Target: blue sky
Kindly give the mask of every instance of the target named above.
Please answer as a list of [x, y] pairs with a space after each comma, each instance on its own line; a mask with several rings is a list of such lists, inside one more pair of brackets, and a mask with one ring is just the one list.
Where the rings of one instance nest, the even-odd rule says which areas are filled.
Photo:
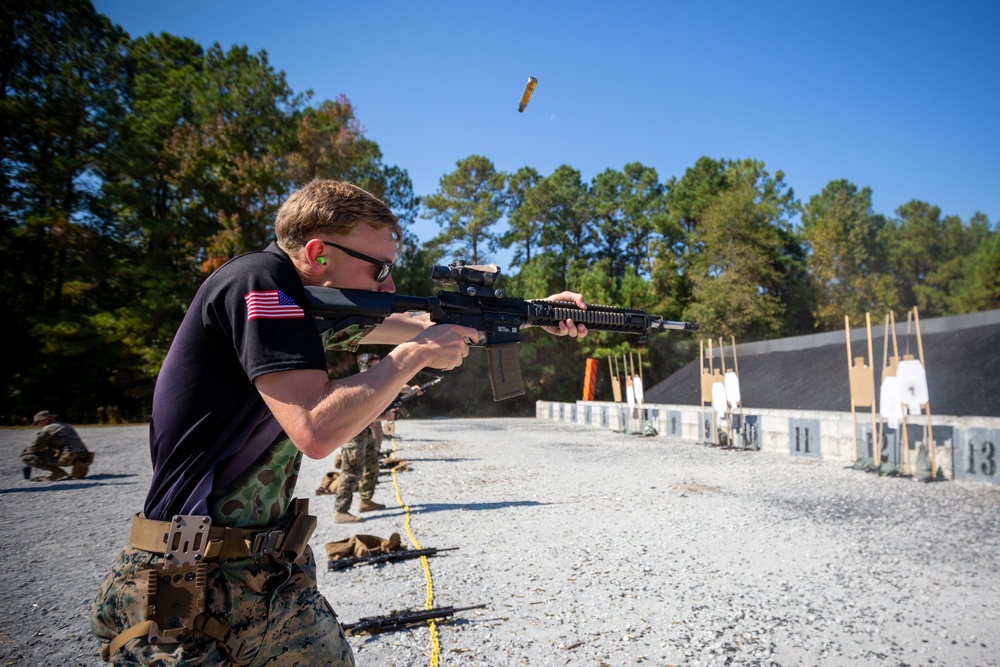
[[[418, 195], [431, 194], [457, 161], [472, 154], [484, 155], [505, 172], [531, 165], [545, 176], [564, 163], [579, 170], [587, 181], [602, 171], [636, 161], [655, 168], [661, 180], [682, 175], [700, 156], [761, 159], [770, 173], [780, 170], [803, 202], [840, 177], [872, 190], [875, 211], [889, 215], [910, 199], [921, 199], [965, 220], [980, 210], [996, 225], [1000, 207], [1000, 1], [905, 2], [537, 2], [316, 2], [95, 0], [95, 7], [135, 37], [163, 31], [205, 44], [246, 45], [253, 51], [266, 50], [273, 68], [284, 72], [294, 92], [312, 89], [315, 102], [346, 94], [371, 138], [380, 145], [386, 162], [407, 169]], [[529, 75], [538, 78], [537, 90], [524, 114], [516, 106]], [[413, 229], [425, 241], [439, 231], [435, 223], [420, 220]]]

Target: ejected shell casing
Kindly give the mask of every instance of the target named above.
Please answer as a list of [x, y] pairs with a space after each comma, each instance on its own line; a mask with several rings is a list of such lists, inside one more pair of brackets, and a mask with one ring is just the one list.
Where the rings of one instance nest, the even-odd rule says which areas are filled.
[[537, 79], [534, 77], [529, 77], [518, 107], [518, 112], [523, 112], [529, 102], [537, 83]]

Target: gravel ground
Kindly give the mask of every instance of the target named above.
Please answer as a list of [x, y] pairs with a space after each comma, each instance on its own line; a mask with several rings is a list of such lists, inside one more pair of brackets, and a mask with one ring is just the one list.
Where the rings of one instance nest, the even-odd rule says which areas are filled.
[[[402, 421], [394, 445], [412, 469], [393, 478], [385, 475], [375, 497], [390, 506], [353, 526], [332, 523], [332, 497], [311, 495], [330, 461], [305, 461], [299, 491], [310, 496], [321, 524], [311, 543], [321, 562], [319, 585], [345, 622], [402, 608], [423, 608], [431, 591], [434, 605], [487, 605], [437, 624], [438, 654], [427, 626], [351, 640], [359, 665], [450, 665], [1000, 665], [1000, 486], [959, 482], [925, 484], [861, 473], [835, 463], [734, 451], [524, 419]], [[149, 479], [145, 426], [78, 429], [97, 458], [89, 478], [46, 485], [23, 480], [17, 454], [34, 436], [31, 429], [0, 429], [0, 453], [9, 464], [0, 471], [0, 547], [4, 604], [0, 609], [0, 665], [101, 665], [86, 621], [92, 597], [127, 534], [129, 517], [141, 507]], [[419, 560], [326, 572], [323, 544], [359, 533], [407, 536], [408, 508], [411, 535], [423, 547], [461, 547], [428, 559], [426, 573]]]

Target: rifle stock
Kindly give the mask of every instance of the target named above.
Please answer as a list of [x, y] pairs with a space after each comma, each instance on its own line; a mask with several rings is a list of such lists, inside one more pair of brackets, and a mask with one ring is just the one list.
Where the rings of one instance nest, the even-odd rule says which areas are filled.
[[489, 371], [495, 401], [504, 400], [524, 393], [517, 348], [522, 326], [558, 326], [560, 322], [571, 319], [576, 323], [586, 325], [589, 330], [615, 332], [640, 336], [640, 342], [644, 341], [649, 331], [698, 330], [697, 323], [670, 321], [641, 310], [589, 304], [585, 310], [570, 302], [531, 300], [507, 297], [493, 286], [499, 271], [496, 267], [473, 267], [460, 263], [446, 267], [433, 267], [432, 277], [459, 284], [459, 291], [441, 291], [434, 297], [421, 297], [313, 286], [306, 287], [308, 302], [307, 313], [316, 319], [320, 331], [338, 330], [355, 325], [378, 325], [390, 314], [417, 311], [428, 312], [433, 323], [467, 326], [476, 329], [481, 337], [477, 344], [487, 350]]

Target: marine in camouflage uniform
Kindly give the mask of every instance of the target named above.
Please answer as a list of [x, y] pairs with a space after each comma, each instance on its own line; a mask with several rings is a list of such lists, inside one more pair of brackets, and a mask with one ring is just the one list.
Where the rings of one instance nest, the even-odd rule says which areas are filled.
[[341, 474], [338, 481], [335, 499], [335, 520], [340, 523], [355, 523], [361, 519], [350, 514], [350, 510], [354, 493], [357, 490], [361, 500], [360, 507], [361, 512], [384, 509], [383, 505], [373, 502], [373, 496], [378, 480], [379, 466], [378, 455], [382, 439], [382, 430], [379, 422], [375, 422], [348, 443], [342, 446], [340, 451], [341, 467]]
[[[56, 421], [58, 415], [44, 410], [35, 414], [33, 424], [42, 426], [33, 443], [21, 453], [20, 458], [25, 465], [48, 471], [51, 475], [36, 480], [53, 481], [66, 478], [75, 479], [85, 477], [94, 458], [93, 453], [89, 452], [74, 428], [68, 424]], [[69, 465], [72, 469], [68, 475], [62, 468]]]
[[[341, 474], [338, 480], [335, 498], [335, 523], [355, 523], [361, 521], [360, 517], [350, 514], [354, 492], [357, 491], [360, 498], [359, 512], [365, 512], [385, 509], [384, 505], [373, 501], [374, 492], [378, 483], [379, 467], [379, 454], [383, 438], [383, 433], [380, 421], [375, 421], [340, 449]], [[358, 355], [359, 368], [363, 373], [378, 363], [379, 359], [377, 355], [367, 353]]]
[[[304, 667], [355, 667], [354, 655], [332, 608], [317, 588], [315, 560], [307, 541], [316, 522], [293, 496], [302, 456], [249, 379], [274, 370], [324, 368], [323, 343], [299, 305], [306, 302], [303, 286], [287, 254], [274, 243], [265, 251], [238, 256], [219, 269], [201, 286], [176, 336], [157, 380], [150, 427], [153, 479], [143, 512], [133, 519], [132, 533], [98, 591], [92, 607], [91, 627], [100, 644], [102, 658], [118, 667], [161, 665]], [[185, 571], [176, 584], [164, 551], [176, 516], [209, 517], [211, 526], [200, 570]], [[159, 607], [178, 610], [177, 617], [157, 620]], [[262, 316], [251, 314], [251, 293], [259, 300]], [[264, 301], [268, 294], [280, 294], [275, 303]], [[168, 605], [186, 594], [185, 603]], [[188, 593], [188, 575], [196, 586]], [[351, 332], [356, 340], [367, 332]], [[154, 631], [170, 639], [161, 642]]]
[[[134, 516], [128, 541], [99, 590], [93, 606], [92, 627], [104, 658], [116, 665], [172, 665], [274, 667], [354, 667], [353, 653], [331, 609], [317, 589], [313, 556], [308, 543], [316, 522], [301, 500], [291, 501], [302, 455], [319, 458], [331, 455], [349, 436], [365, 428], [415, 374], [425, 367], [448, 369], [460, 366], [478, 332], [465, 326], [432, 324], [427, 316], [390, 315], [376, 328], [371, 343], [394, 345], [393, 362], [369, 380], [330, 380], [316, 320], [310, 316], [306, 285], [385, 293], [396, 289], [391, 274], [401, 227], [387, 205], [353, 184], [317, 179], [291, 195], [280, 207], [274, 225], [277, 241], [263, 251], [239, 255], [215, 270], [199, 288], [177, 331], [156, 380], [150, 422], [151, 483], [141, 513]], [[381, 396], [378, 406], [365, 397]]]

